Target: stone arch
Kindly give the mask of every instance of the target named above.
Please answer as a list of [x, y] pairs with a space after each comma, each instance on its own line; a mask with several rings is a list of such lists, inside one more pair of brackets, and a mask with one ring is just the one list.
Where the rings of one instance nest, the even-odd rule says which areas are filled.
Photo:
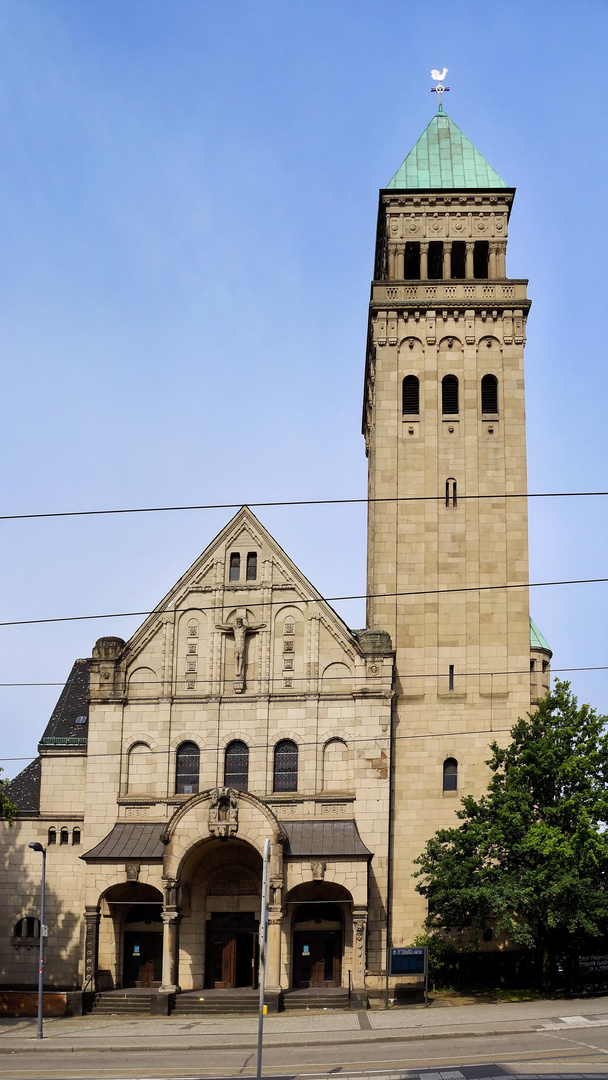
[[135, 985], [143, 982], [147, 985], [159, 984], [161, 976], [162, 938], [162, 925], [160, 919], [163, 902], [162, 892], [158, 888], [147, 883], [124, 881], [109, 885], [99, 894], [98, 907], [100, 913], [98, 939], [97, 979], [100, 989]]
[[130, 671], [128, 679], [128, 696], [131, 698], [150, 698], [159, 696], [161, 688], [158, 676], [156, 671], [150, 667], [144, 666], [140, 666]]
[[322, 786], [324, 791], [331, 792], [351, 791], [353, 787], [353, 773], [352, 754], [347, 742], [341, 737], [337, 735], [331, 737], [324, 743], [322, 755]]
[[148, 795], [153, 793], [155, 786], [156, 761], [154, 755], [154, 751], [149, 742], [143, 739], [132, 741], [127, 753], [126, 770], [126, 790], [128, 794], [139, 795]]
[[322, 675], [321, 686], [323, 691], [335, 692], [344, 690], [350, 692], [354, 689], [353, 674], [352, 670], [345, 662], [332, 662], [324, 668]]
[[[291, 985], [296, 988], [344, 985], [352, 955], [353, 921], [352, 917], [353, 897], [344, 886], [317, 878], [313, 881], [305, 881], [291, 889], [285, 899], [286, 917], [286, 931], [290, 972], [289, 979]], [[313, 864], [311, 870], [322, 874], [324, 863]]]

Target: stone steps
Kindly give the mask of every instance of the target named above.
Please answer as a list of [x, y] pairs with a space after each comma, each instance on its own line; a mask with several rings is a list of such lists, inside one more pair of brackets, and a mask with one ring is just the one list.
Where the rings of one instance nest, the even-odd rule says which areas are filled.
[[348, 990], [341, 988], [324, 988], [320, 990], [293, 990], [284, 992], [284, 1010], [321, 1010], [325, 1009], [350, 1010]]
[[148, 994], [126, 995], [118, 995], [114, 993], [104, 994], [97, 994], [93, 1002], [93, 1013], [103, 1015], [151, 1015], [151, 1000], [153, 992]]

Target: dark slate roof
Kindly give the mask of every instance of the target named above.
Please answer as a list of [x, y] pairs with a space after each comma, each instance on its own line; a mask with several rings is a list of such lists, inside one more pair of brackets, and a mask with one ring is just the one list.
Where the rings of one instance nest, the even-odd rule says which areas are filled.
[[[89, 706], [89, 661], [85, 659], [77, 659], [74, 664], [59, 698], [39, 744], [39, 748], [47, 749], [58, 748], [79, 751], [86, 750]], [[76, 719], [83, 716], [87, 717], [87, 723], [77, 724]]]
[[99, 861], [123, 861], [129, 859], [139, 859], [149, 861], [163, 858], [164, 847], [160, 839], [161, 834], [166, 826], [162, 823], [118, 823], [104, 839], [89, 851], [83, 854], [81, 858], [86, 861], [94, 860]]
[[41, 758], [37, 757], [8, 784], [5, 793], [8, 797], [18, 808], [21, 814], [39, 813], [40, 803], [41, 768]]
[[337, 821], [327, 821], [306, 820], [302, 821], [282, 821], [281, 825], [288, 837], [290, 854], [294, 856], [371, 856], [372, 854], [361, 839], [355, 820]]

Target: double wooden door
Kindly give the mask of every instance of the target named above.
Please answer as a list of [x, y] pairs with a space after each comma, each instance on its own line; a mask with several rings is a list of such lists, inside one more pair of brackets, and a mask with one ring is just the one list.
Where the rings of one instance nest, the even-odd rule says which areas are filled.
[[258, 935], [257, 922], [249, 916], [225, 918], [212, 918], [207, 924], [205, 982], [206, 988], [227, 989], [242, 987], [255, 987], [257, 982], [258, 950]]
[[342, 931], [337, 929], [309, 931], [294, 931], [294, 961], [293, 982], [294, 988], [332, 987], [341, 985]]

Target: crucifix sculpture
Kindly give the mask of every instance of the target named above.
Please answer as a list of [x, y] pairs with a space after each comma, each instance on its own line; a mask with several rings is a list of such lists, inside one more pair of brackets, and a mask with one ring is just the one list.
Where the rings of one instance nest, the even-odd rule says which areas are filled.
[[232, 633], [234, 637], [234, 655], [235, 659], [234, 688], [235, 692], [242, 692], [245, 685], [244, 678], [246, 638], [247, 634], [254, 633], [265, 627], [266, 623], [248, 623], [239, 615], [233, 624], [225, 622], [216, 624], [216, 628], [226, 633]]

